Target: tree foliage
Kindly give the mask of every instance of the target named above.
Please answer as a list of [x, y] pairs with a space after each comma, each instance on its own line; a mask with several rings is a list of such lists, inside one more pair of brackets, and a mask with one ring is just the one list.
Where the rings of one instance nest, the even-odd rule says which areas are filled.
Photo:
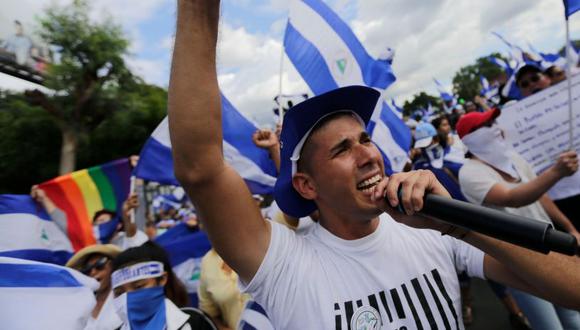
[[405, 101], [403, 108], [403, 113], [405, 116], [409, 116], [415, 111], [421, 109], [427, 109], [430, 103], [433, 107], [442, 108], [442, 100], [438, 97], [432, 96], [422, 91], [419, 93], [414, 95], [411, 101]]
[[124, 56], [128, 55], [129, 40], [123, 35], [121, 28], [110, 19], [99, 22], [92, 22], [89, 17], [90, 8], [86, 0], [75, 0], [71, 6], [50, 6], [39, 19], [38, 33], [42, 40], [56, 48], [58, 61], [49, 65], [44, 85], [55, 92], [49, 94], [36, 90], [25, 93], [30, 104], [38, 106], [47, 112], [61, 131], [62, 137], [60, 173], [69, 172], [75, 168], [77, 149], [82, 140], [104, 121], [122, 108], [119, 100], [124, 99], [124, 94], [134, 89], [139, 82], [126, 66]]
[[485, 77], [489, 82], [496, 79], [504, 73], [501, 68], [491, 62], [489, 58], [491, 56], [506, 60], [498, 53], [493, 53], [488, 56], [478, 58], [474, 64], [468, 65], [461, 68], [458, 70], [452, 79], [454, 92], [459, 98], [463, 98], [465, 100], [473, 100], [474, 97], [480, 93], [481, 87], [480, 76]]
[[[32, 185], [48, 180], [58, 175], [61, 134], [52, 117], [42, 108], [29, 105], [23, 93], [11, 93], [0, 91], [0, 129], [1, 133], [0, 146], [0, 193], [27, 193]], [[149, 136], [166, 114], [167, 102], [167, 91], [160, 87], [144, 84], [137, 84], [133, 91], [126, 93], [124, 98], [118, 105], [118, 110], [111, 116], [105, 119], [79, 141], [78, 168], [84, 168], [104, 163], [108, 161], [138, 153]]]

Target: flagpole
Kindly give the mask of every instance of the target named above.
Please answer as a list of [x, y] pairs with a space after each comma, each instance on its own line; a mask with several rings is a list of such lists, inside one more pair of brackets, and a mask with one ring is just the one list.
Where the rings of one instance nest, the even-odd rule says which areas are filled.
[[282, 127], [284, 114], [283, 113], [282, 95], [283, 81], [283, 75], [284, 53], [284, 44], [282, 41], [281, 48], [280, 58], [279, 75], [279, 88], [278, 115], [278, 124]]
[[565, 46], [566, 54], [566, 73], [567, 79], [568, 97], [569, 119], [569, 150], [573, 150], [574, 146], [573, 135], [573, 116], [572, 104], [571, 81], [572, 77], [571, 70], [571, 62], [570, 55], [571, 51], [570, 46], [570, 40], [569, 21], [567, 16], [566, 18], [566, 48]]

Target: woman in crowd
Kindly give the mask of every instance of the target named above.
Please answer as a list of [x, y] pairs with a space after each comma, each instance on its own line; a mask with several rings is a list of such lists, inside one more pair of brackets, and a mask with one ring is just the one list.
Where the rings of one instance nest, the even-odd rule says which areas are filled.
[[184, 287], [172, 271], [167, 254], [161, 247], [149, 241], [138, 247], [131, 248], [118, 255], [113, 262], [113, 272], [111, 276], [116, 311], [123, 323], [119, 329], [155, 329], [178, 330], [205, 329], [216, 329], [211, 320], [199, 311], [192, 308], [179, 308], [187, 306], [188, 297]]

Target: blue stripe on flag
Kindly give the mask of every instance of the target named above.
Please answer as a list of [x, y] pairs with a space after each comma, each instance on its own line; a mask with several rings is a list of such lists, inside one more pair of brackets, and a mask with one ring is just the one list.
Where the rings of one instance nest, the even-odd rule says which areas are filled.
[[22, 195], [2, 194], [0, 197], [0, 214], [9, 214], [22, 213], [35, 215], [41, 219], [50, 221], [50, 217], [42, 206], [34, 201], [29, 195]]
[[339, 87], [334, 80], [326, 62], [316, 47], [309, 41], [302, 36], [293, 26], [289, 21], [285, 33], [284, 44], [286, 53], [314, 94], [318, 95]]
[[566, 19], [577, 11], [580, 10], [580, 0], [563, 0], [564, 2], [565, 9], [565, 13]]
[[30, 260], [60, 265], [65, 265], [68, 260], [72, 257], [73, 253], [69, 251], [61, 250], [63, 251], [56, 251], [44, 249], [24, 249], [22, 250], [14, 250], [4, 251], [0, 252], [0, 257], [7, 257]]
[[401, 148], [405, 150], [409, 150], [411, 145], [411, 137], [410, 130], [403, 122], [403, 121], [396, 116], [386, 103], [383, 102], [383, 107], [381, 111], [380, 118], [388, 127], [395, 141]]
[[137, 167], [135, 168], [134, 175], [142, 179], [172, 185], [179, 185], [179, 184], [174, 175], [172, 153], [171, 149], [160, 143], [155, 138], [151, 137], [146, 142], [142, 150]]
[[189, 259], [203, 257], [211, 248], [211, 244], [206, 234], [202, 231], [196, 231], [192, 230], [184, 223], [180, 223], [158, 237], [155, 241], [167, 251], [169, 255], [171, 265], [176, 266]]
[[48, 265], [34, 264], [17, 264], [3, 263], [0, 267], [0, 287], [58, 287], [80, 287], [83, 285], [75, 279], [66, 269]]
[[362, 71], [364, 84], [370, 87], [375, 87], [381, 89], [385, 89], [396, 80], [390, 66], [387, 62], [374, 60], [366, 51], [364, 47], [350, 28], [341, 18], [324, 3], [318, 0], [304, 0], [304, 3], [310, 7], [316, 12], [335, 30], [338, 35], [345, 43], [357, 61]]
[[[223, 139], [238, 150], [241, 154], [245, 156], [253, 162], [266, 173], [272, 176], [276, 176], [276, 169], [266, 150], [257, 147], [253, 142], [251, 138], [252, 135], [258, 128], [253, 124], [240, 113], [233, 106], [225, 96], [221, 93], [222, 107], [222, 123]], [[271, 186], [268, 192], [273, 192]]]

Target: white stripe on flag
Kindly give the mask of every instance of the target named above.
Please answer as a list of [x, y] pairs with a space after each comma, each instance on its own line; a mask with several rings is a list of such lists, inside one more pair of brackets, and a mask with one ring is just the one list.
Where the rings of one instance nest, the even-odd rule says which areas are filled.
[[3, 270], [11, 273], [0, 276], [0, 317], [2, 329], [83, 329], [96, 302], [93, 291], [97, 289], [99, 285], [97, 281], [69, 268], [48, 264], [12, 258], [0, 257], [0, 275]]
[[57, 251], [73, 251], [71, 244], [67, 237], [58, 227], [54, 222], [41, 219], [35, 215], [26, 213], [9, 213], [7, 214], [0, 214], [0, 237], [2, 237], [0, 245], [0, 252], [16, 250], [39, 249]]
[[[352, 85], [365, 85], [363, 78], [361, 68], [349, 48], [331, 26], [314, 10], [302, 1], [292, 1], [290, 9], [290, 22], [295, 29], [306, 39], [315, 45], [327, 64], [330, 72], [338, 85], [342, 87]], [[343, 68], [339, 67], [339, 60]]]
[[227, 163], [231, 166], [238, 172], [240, 176], [246, 180], [250, 180], [259, 183], [269, 186], [275, 186], [276, 178], [266, 174], [252, 161], [246, 157], [242, 155], [239, 151], [224, 140], [223, 143], [224, 153], [224, 157]]
[[165, 146], [169, 148], [171, 148], [171, 144], [169, 132], [168, 121], [168, 117], [166, 116], [163, 120], [157, 127], [154, 131], [151, 136], [160, 143]]
[[372, 134], [372, 139], [379, 147], [385, 154], [391, 163], [391, 167], [393, 171], [401, 173], [408, 159], [407, 152], [400, 147], [395, 141], [388, 127], [387, 127], [380, 118], [376, 122], [376, 124]]

